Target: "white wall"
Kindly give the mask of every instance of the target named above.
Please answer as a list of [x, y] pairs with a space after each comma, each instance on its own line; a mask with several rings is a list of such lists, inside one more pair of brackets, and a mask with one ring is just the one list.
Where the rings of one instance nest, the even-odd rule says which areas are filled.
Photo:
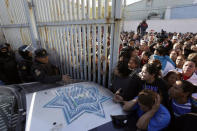
[[[160, 32], [162, 28], [163, 29], [168, 32], [181, 32], [183, 33], [188, 32], [192, 32], [197, 33], [197, 19], [178, 19], [174, 20], [147, 20], [148, 26], [149, 26], [147, 30], [148, 31], [150, 31], [152, 29], [158, 32]], [[138, 24], [142, 21], [124, 21], [124, 28], [122, 28], [126, 31], [132, 31], [130, 30], [136, 31]]]

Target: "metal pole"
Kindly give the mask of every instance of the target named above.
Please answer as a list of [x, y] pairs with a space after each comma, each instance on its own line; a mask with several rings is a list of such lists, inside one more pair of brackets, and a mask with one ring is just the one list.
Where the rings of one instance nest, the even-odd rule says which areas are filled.
[[122, 18], [122, 0], [115, 0], [115, 7], [117, 7], [113, 9], [115, 9], [115, 16], [114, 20], [115, 18], [115, 23], [114, 28], [115, 26], [114, 31], [114, 41], [113, 45], [114, 43], [113, 54], [113, 68], [111, 69], [114, 69], [117, 63], [118, 59], [119, 52], [117, 51], [119, 51], [120, 37], [120, 26]]
[[27, 17], [28, 23], [30, 27], [30, 32], [32, 40], [33, 47], [36, 48], [39, 46], [38, 43], [40, 41], [37, 29], [35, 15], [33, 9], [33, 1], [31, 0], [23, 0], [24, 4], [26, 17]]
[[115, 68], [117, 64], [119, 53], [120, 37], [120, 26], [122, 18], [121, 12], [122, 8], [122, 0], [115, 0], [112, 6], [113, 10], [112, 11], [112, 17], [114, 18], [115, 24], [111, 27], [111, 31], [114, 31], [110, 33], [113, 33], [113, 35], [111, 35], [111, 41], [113, 41], [109, 44], [111, 44], [110, 62], [109, 77], [108, 84], [108, 88], [110, 87], [111, 83], [112, 77], [111, 77], [113, 73], [112, 73]]
[[[124, 30], [125, 20], [124, 12], [122, 18], [123, 18], [122, 25], [122, 32]], [[124, 10], [126, 6], [127, 0], [124, 0], [124, 4], [123, 9]]]

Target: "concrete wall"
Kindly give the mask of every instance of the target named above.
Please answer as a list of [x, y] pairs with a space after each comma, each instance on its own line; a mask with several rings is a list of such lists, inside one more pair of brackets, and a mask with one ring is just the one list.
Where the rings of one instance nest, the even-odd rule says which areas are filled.
[[[147, 30], [148, 31], [150, 31], [152, 29], [158, 32], [160, 32], [162, 28], [163, 29], [168, 32], [181, 32], [183, 33], [188, 32], [192, 32], [197, 33], [197, 18], [193, 19], [184, 19], [168, 20], [147, 20], [148, 26], [149, 26]], [[136, 31], [138, 24], [142, 21], [124, 21], [124, 28], [122, 28], [126, 31], [132, 31], [130, 30]]]

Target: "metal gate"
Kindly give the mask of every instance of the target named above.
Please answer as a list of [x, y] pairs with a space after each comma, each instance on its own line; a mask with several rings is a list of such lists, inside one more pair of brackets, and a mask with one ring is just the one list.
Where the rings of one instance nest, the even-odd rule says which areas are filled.
[[75, 79], [81, 79], [96, 82], [105, 86], [111, 84], [111, 74], [117, 62], [119, 44], [121, 13], [123, 4], [123, 0], [0, 0], [0, 22], [7, 42], [11, 43], [14, 49], [16, 49], [23, 44], [31, 44], [36, 48], [42, 47], [48, 50], [52, 59], [53, 63], [57, 65], [61, 70], [61, 74], [70, 74]]

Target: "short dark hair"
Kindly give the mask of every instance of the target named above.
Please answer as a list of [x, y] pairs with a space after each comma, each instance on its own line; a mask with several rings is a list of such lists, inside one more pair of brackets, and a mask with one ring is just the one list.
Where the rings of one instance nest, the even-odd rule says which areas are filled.
[[141, 103], [141, 104], [146, 106], [150, 108], [151, 109], [155, 102], [156, 96], [157, 98], [157, 93], [151, 90], [149, 90], [145, 89], [141, 91], [138, 96], [138, 102]]
[[136, 56], [137, 57], [133, 57], [129, 58], [132, 59], [137, 66], [138, 69], [140, 66], [140, 59]]
[[[151, 54], [149, 51], [144, 51], [144, 55], [149, 57]], [[142, 51], [142, 53], [143, 53], [143, 52]]]
[[154, 75], [155, 75], [155, 78], [158, 78], [160, 75], [160, 71], [158, 67], [154, 64], [146, 64], [142, 67], [146, 67], [149, 74]]
[[123, 57], [123, 59], [122, 60], [118, 62], [117, 69], [120, 74], [124, 77], [128, 76], [131, 72], [128, 67], [128, 63], [130, 59], [129, 58]]
[[135, 46], [134, 48], [135, 50], [139, 50], [139, 47]]
[[160, 61], [156, 59], [150, 59], [148, 62], [148, 64], [154, 64], [160, 71], [162, 69], [162, 65]]
[[120, 51], [120, 54], [119, 58], [122, 57], [130, 58], [131, 57], [131, 53], [136, 49], [130, 46], [129, 46], [124, 48]]
[[188, 81], [182, 80], [178, 80], [181, 81], [182, 85], [181, 83], [181, 86], [183, 90], [183, 92], [184, 92], [187, 93], [185, 92], [189, 93], [188, 97], [192, 95], [191, 94], [195, 92], [197, 88], [197, 87], [190, 82]]
[[168, 77], [173, 74], [177, 75], [178, 79], [179, 78], [181, 77], [181, 73], [176, 71], [172, 71], [174, 70], [170, 71], [162, 78], [167, 81]]
[[165, 40], [162, 38], [158, 38], [157, 41], [157, 43], [161, 43]]
[[159, 46], [154, 50], [158, 51], [159, 54], [164, 56], [164, 55], [168, 54], [166, 52], [166, 48], [163, 46], [161, 45]]

